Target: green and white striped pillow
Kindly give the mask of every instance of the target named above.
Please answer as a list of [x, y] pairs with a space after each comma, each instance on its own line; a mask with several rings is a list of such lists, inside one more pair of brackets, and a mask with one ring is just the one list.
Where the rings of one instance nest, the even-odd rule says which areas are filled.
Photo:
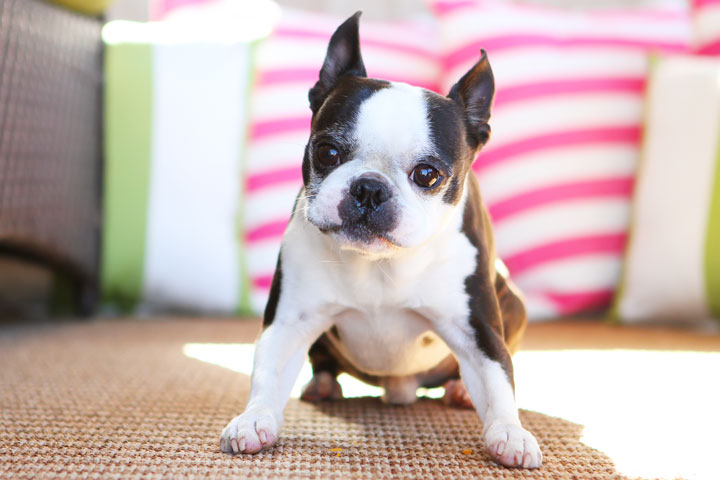
[[140, 309], [154, 311], [176, 310], [227, 313], [242, 311], [248, 299], [243, 265], [241, 212], [243, 147], [245, 140], [248, 89], [251, 79], [251, 44], [245, 40], [169, 39], [159, 34], [160, 24], [125, 24], [117, 22], [106, 29], [105, 79], [105, 173], [102, 264], [101, 280], [104, 305], [125, 310]]
[[636, 181], [631, 232], [627, 250], [621, 287], [616, 297], [614, 313], [623, 322], [637, 322], [662, 319], [687, 321], [709, 318], [720, 318], [720, 59], [687, 56], [660, 58], [654, 63], [648, 87], [646, 125], [641, 163]]

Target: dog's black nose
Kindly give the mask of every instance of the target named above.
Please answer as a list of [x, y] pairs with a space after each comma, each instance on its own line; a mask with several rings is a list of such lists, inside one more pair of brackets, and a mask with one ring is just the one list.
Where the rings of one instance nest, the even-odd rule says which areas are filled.
[[367, 177], [361, 177], [352, 183], [349, 190], [351, 195], [355, 198], [358, 207], [362, 207], [377, 210], [381, 204], [388, 200], [391, 196], [386, 184], [382, 181], [375, 178]]

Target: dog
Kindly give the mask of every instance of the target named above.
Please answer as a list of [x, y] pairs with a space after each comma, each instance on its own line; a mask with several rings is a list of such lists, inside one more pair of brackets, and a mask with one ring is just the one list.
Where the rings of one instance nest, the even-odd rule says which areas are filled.
[[483, 436], [490, 456], [507, 467], [539, 468], [543, 457], [535, 437], [521, 426], [515, 401], [512, 356], [527, 322], [523, 303], [511, 281], [498, 271], [490, 218], [481, 201], [479, 186], [471, 168], [475, 156], [490, 137], [489, 119], [494, 90], [494, 77], [484, 49], [478, 62], [453, 86], [447, 97], [416, 87], [367, 77], [359, 44], [359, 11], [341, 24], [332, 36], [317, 82], [308, 93], [313, 122], [302, 165], [303, 184], [284, 236], [264, 316], [263, 330], [257, 342], [249, 401], [244, 412], [233, 419], [221, 433], [220, 448], [225, 453], [256, 453], [275, 444], [292, 387], [309, 352], [314, 375], [302, 394], [306, 400], [338, 399], [343, 395], [335, 377], [342, 371], [384, 388], [383, 400], [397, 405], [415, 402], [417, 387], [446, 386], [446, 400], [457, 405], [472, 402], [483, 423]]

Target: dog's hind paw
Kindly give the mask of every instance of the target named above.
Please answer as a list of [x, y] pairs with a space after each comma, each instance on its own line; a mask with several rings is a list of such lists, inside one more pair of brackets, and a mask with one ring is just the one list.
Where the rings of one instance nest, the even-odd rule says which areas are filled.
[[313, 403], [326, 400], [339, 400], [343, 398], [342, 389], [335, 376], [328, 372], [322, 372], [316, 373], [304, 387], [300, 399]]
[[444, 385], [445, 393], [441, 401], [446, 405], [463, 408], [474, 408], [471, 398], [461, 379], [448, 380]]

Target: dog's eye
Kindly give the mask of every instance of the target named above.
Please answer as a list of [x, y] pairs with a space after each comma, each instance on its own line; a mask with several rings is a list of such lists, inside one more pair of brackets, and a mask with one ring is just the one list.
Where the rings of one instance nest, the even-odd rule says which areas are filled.
[[322, 144], [317, 147], [316, 152], [316, 156], [317, 160], [322, 166], [329, 167], [336, 166], [341, 163], [341, 157], [339, 149], [334, 146], [330, 144]]
[[413, 169], [410, 175], [410, 179], [419, 186], [423, 188], [429, 189], [433, 188], [439, 184], [442, 178], [438, 170], [431, 166], [426, 164], [420, 164]]

